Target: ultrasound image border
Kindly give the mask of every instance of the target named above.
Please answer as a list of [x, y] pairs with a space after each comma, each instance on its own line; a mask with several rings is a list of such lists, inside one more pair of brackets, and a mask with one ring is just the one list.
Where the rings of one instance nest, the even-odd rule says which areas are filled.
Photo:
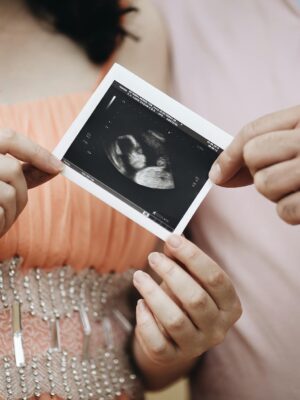
[[[63, 160], [66, 153], [73, 142], [84, 126], [99, 103], [115, 81], [145, 99], [156, 107], [162, 110], [176, 120], [187, 126], [193, 131], [222, 149], [226, 148], [232, 140], [232, 136], [187, 108], [120, 65], [114, 64], [90, 98], [54, 150], [53, 154], [60, 159]], [[171, 232], [153, 219], [142, 212], [139, 207], [133, 207], [130, 205], [131, 201], [126, 202], [121, 199], [122, 195], [118, 197], [97, 184], [96, 182], [90, 179], [89, 175], [83, 171], [79, 172], [77, 167], [73, 169], [70, 162], [69, 165], [65, 165], [62, 175], [69, 179], [92, 194], [163, 240], [167, 239]], [[181, 234], [212, 186], [212, 182], [208, 179], [185, 213], [173, 232], [177, 234]]]

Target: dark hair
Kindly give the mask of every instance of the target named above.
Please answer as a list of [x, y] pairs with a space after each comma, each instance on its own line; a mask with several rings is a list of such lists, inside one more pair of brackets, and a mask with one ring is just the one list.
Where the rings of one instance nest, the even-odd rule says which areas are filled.
[[122, 17], [126, 14], [132, 11], [136, 11], [135, 7], [122, 7], [120, 0], [25, 0], [34, 15], [47, 21], [59, 32], [64, 34], [73, 40], [83, 48], [91, 60], [96, 63], [101, 63], [107, 60], [117, 46], [126, 35], [134, 37], [123, 28]]

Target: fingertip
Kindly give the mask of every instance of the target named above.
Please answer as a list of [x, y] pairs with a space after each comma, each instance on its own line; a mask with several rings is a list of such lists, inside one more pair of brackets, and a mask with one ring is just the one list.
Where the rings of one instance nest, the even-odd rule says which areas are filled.
[[[138, 272], [140, 271], [135, 271], [133, 275], [133, 285], [136, 287], [138, 283]], [[137, 306], [138, 304], [140, 302], [137, 302]]]
[[147, 281], [148, 281], [150, 277], [148, 274], [141, 270], [138, 270], [134, 273], [133, 278], [133, 282], [136, 287], [144, 284], [146, 280]]
[[239, 177], [240, 170], [243, 168], [244, 164], [242, 156], [240, 154], [236, 155], [233, 154], [232, 148], [228, 148], [221, 153], [221, 154], [212, 166], [209, 172], [209, 177], [211, 181], [215, 184], [219, 186], [225, 187], [229, 187], [236, 186], [230, 181], [237, 176]]
[[217, 184], [221, 182], [222, 173], [221, 172], [221, 168], [218, 162], [215, 162], [212, 166], [210, 171], [209, 172], [209, 179], [215, 184]]
[[146, 309], [145, 305], [145, 301], [143, 299], [139, 299], [137, 303], [138, 308], [142, 311]]
[[61, 172], [62, 172], [64, 168], [64, 163], [52, 154], [51, 153], [50, 162], [51, 166], [56, 170], [54, 171]]
[[153, 252], [149, 254], [148, 259], [150, 265], [155, 267], [159, 262], [161, 258], [161, 254], [157, 252]]
[[178, 249], [182, 243], [182, 237], [178, 235], [174, 234], [172, 234], [167, 238], [166, 242], [169, 247], [174, 249]]
[[222, 185], [235, 173], [236, 163], [230, 154], [231, 154], [232, 150], [231, 149], [232, 146], [230, 146], [224, 150], [215, 161], [212, 166], [209, 172], [209, 177], [212, 182], [217, 185]]

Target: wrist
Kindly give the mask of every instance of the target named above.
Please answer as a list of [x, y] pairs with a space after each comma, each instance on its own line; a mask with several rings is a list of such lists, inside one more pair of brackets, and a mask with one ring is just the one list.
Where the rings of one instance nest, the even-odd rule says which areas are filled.
[[158, 390], [167, 386], [188, 373], [197, 361], [198, 358], [182, 360], [181, 358], [176, 359], [172, 362], [157, 362], [150, 357], [141, 345], [136, 335], [134, 335], [133, 342], [133, 353], [134, 359], [142, 380], [146, 389], [151, 390]]

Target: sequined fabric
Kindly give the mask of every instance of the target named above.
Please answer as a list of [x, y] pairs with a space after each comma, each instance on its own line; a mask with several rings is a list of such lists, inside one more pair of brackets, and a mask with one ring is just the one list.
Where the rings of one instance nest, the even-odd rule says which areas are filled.
[[[91, 268], [77, 274], [70, 266], [57, 268], [48, 272], [33, 268], [25, 276], [20, 267], [22, 260], [17, 257], [0, 263], [0, 398], [10, 400], [25, 399], [45, 393], [65, 399], [80, 400], [91, 399], [112, 400], [125, 393], [132, 399], [142, 399], [141, 387], [132, 369], [126, 349], [132, 328], [127, 298], [132, 284], [132, 270], [119, 274], [110, 274], [100, 275]], [[22, 322], [22, 345], [25, 359], [21, 366], [16, 363], [16, 352], [20, 350], [15, 347], [12, 306], [16, 304], [20, 306]]]

